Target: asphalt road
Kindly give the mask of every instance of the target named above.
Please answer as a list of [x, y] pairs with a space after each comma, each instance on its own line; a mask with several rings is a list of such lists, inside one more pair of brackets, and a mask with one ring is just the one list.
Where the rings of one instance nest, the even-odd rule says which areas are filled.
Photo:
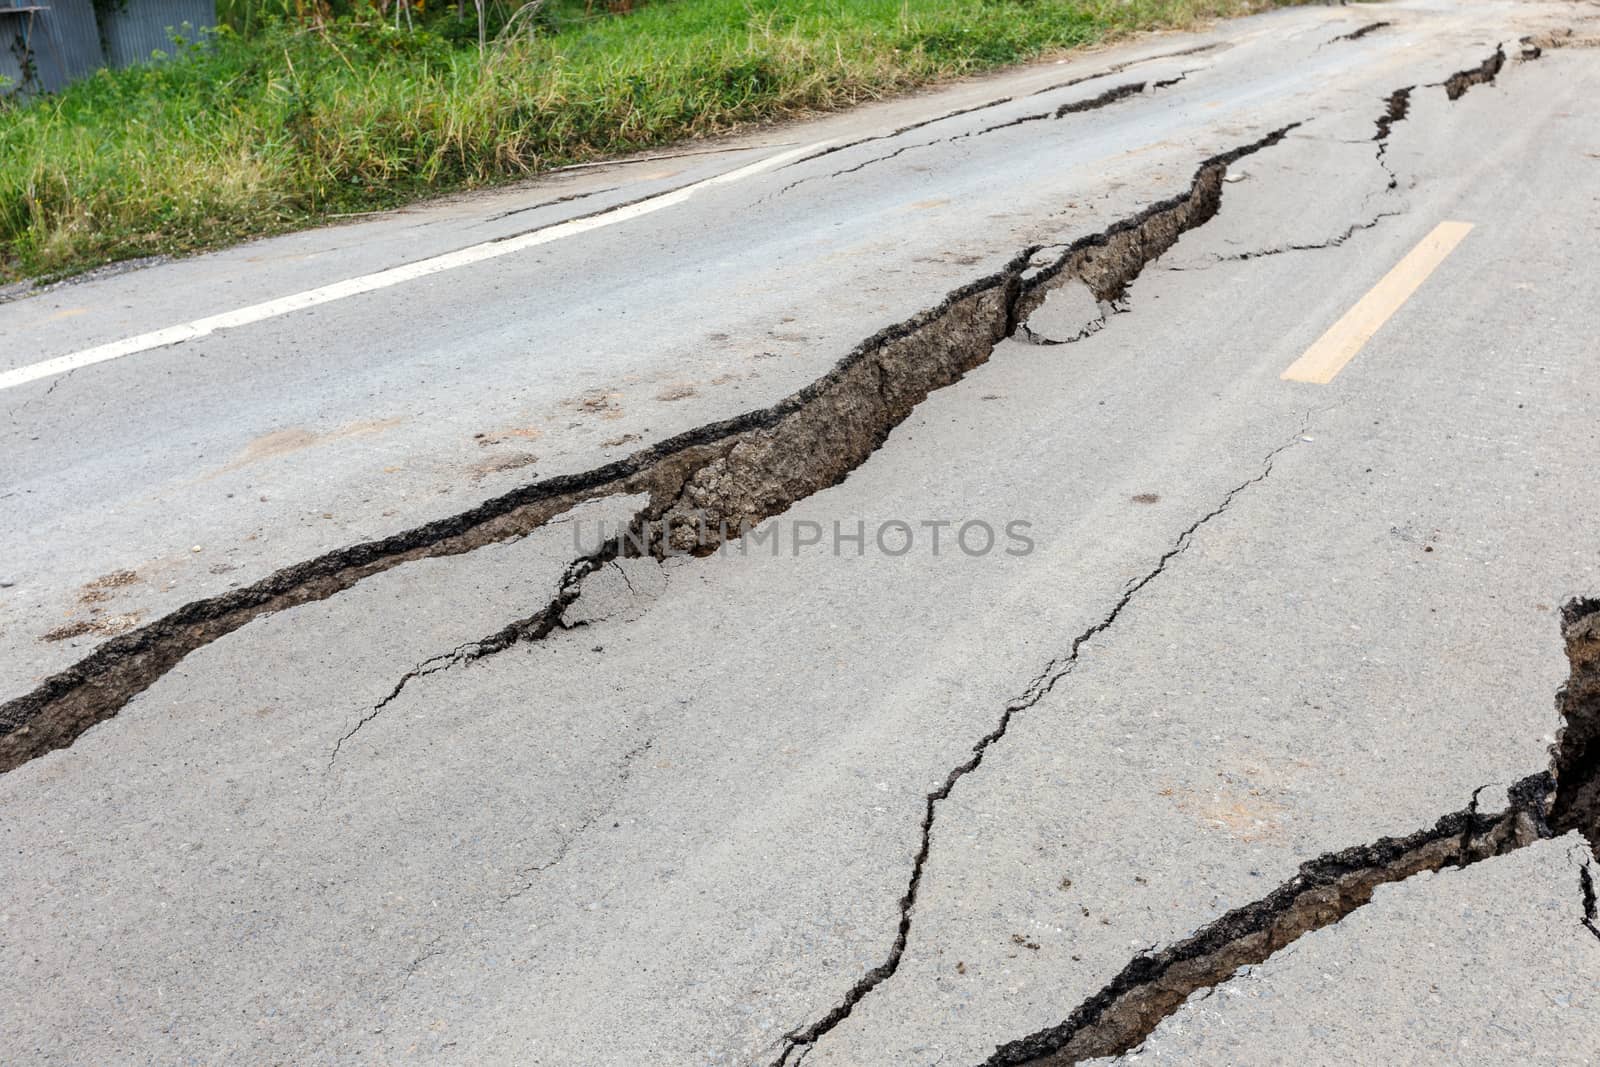
[[[1150, 1059], [1175, 1062], [1584, 1063], [1600, 1058], [1600, 950], [1583, 837], [1545, 822], [1527, 787], [1557, 740], [1564, 600], [1600, 589], [1595, 249], [1600, 227], [1600, 11], [1584, 3], [1405, 3], [1293, 9], [1045, 64], [813, 121], [71, 284], [0, 303], [0, 767], [0, 1058], [9, 1063], [968, 1064]], [[1260, 920], [1306, 936], [1280, 944], [1239, 925]]]

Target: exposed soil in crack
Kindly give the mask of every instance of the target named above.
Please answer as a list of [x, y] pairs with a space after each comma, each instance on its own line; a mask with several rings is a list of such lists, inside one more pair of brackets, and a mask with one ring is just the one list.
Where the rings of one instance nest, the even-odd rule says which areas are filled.
[[1385, 142], [1395, 124], [1406, 119], [1409, 113], [1410, 103], [1410, 96], [1415, 87], [1407, 86], [1394, 91], [1386, 99], [1386, 110], [1375, 122], [1377, 129], [1374, 140], [1380, 142]]
[[[1167, 949], [1137, 955], [1103, 988], [1077, 1006], [1062, 1023], [999, 1047], [983, 1067], [1066, 1067], [1093, 1058], [1118, 1055], [1134, 1048], [1194, 993], [1225, 982], [1241, 967], [1260, 963], [1306, 933], [1337, 923], [1370, 900], [1375, 887], [1448, 867], [1464, 867], [1570, 831], [1579, 831], [1594, 849], [1600, 838], [1600, 605], [1600, 600], [1579, 598], [1562, 607], [1562, 628], [1571, 674], [1556, 698], [1563, 725], [1552, 751], [1551, 769], [1525, 778], [1508, 789], [1508, 808], [1493, 814], [1480, 814], [1476, 790], [1468, 806], [1403, 839], [1386, 838], [1303, 863], [1297, 876], [1261, 899], [1237, 908]], [[1585, 927], [1600, 938], [1592, 876], [1587, 858], [1579, 871]]]
[[1519, 58], [1523, 61], [1531, 61], [1541, 58], [1545, 50], [1565, 48], [1591, 48], [1600, 47], [1600, 36], [1595, 35], [1579, 36], [1569, 27], [1564, 29], [1522, 37], [1519, 42], [1522, 46]]
[[700, 427], [591, 471], [536, 482], [450, 517], [387, 538], [344, 548], [278, 571], [249, 586], [184, 606], [158, 620], [106, 642], [84, 660], [42, 682], [34, 691], [0, 706], [0, 772], [71, 743], [90, 727], [112, 716], [190, 653], [263, 615], [328, 598], [375, 574], [410, 561], [457, 554], [526, 534], [582, 502], [619, 494], [645, 494], [649, 499], [628, 535], [571, 564], [562, 590], [540, 612], [413, 670], [411, 678], [550, 634], [581, 590], [583, 578], [615, 555], [705, 552], [805, 497], [840, 481], [867, 458], [926, 395], [951, 384], [988, 359], [993, 347], [1041, 304], [1051, 287], [1078, 277], [1102, 300], [1116, 301], [1133, 278], [1185, 232], [1215, 216], [1228, 164], [1281, 140], [1298, 122], [1201, 164], [1188, 191], [1072, 243], [1044, 268], [1032, 264], [1040, 246], [1026, 249], [998, 272], [951, 292], [941, 303], [862, 342], [824, 376], [769, 407]]
[[1576, 598], [1562, 607], [1562, 630], [1570, 671], [1567, 681], [1557, 695], [1557, 710], [1563, 723], [1552, 748], [1552, 771], [1561, 785], [1550, 814], [1550, 824], [1558, 834], [1577, 829], [1600, 853], [1600, 599]]
[[1584, 915], [1581, 921], [1586, 929], [1598, 939], [1600, 939], [1600, 926], [1597, 921], [1597, 902], [1595, 886], [1591, 871], [1592, 865], [1586, 860], [1579, 868], [1580, 891]]
[[1351, 41], [1358, 40], [1380, 29], [1388, 27], [1392, 24], [1387, 21], [1376, 21], [1362, 26], [1354, 30], [1330, 39], [1329, 44], [1342, 41]]
[[1409, 114], [1411, 94], [1415, 87], [1408, 86], [1396, 90], [1387, 97], [1385, 112], [1375, 121], [1376, 131], [1373, 139], [1376, 143], [1376, 160], [1388, 177], [1387, 190], [1395, 190], [1398, 186], [1398, 176], [1389, 164], [1386, 158], [1389, 137], [1394, 125], [1406, 119]]
[[1476, 66], [1453, 74], [1442, 83], [1449, 100], [1456, 101], [1476, 84], [1492, 84], [1504, 65], [1506, 57], [1502, 47], [1497, 46], [1496, 51]]
[[[1099, 109], [1144, 91], [1149, 83], [1142, 81], [1136, 81], [1112, 87], [1094, 97], [1062, 104], [1053, 113], [1057, 119], [1066, 115]], [[1160, 84], [1167, 85], [1176, 84], [1178, 78]]]
[[999, 1047], [984, 1067], [1010, 1067], [1023, 1064], [1058, 1067], [1131, 1050], [1194, 992], [1224, 982], [1240, 967], [1259, 963], [1306, 933], [1332, 924], [1369, 901], [1377, 886], [1449, 866], [1460, 866], [1522, 847], [1545, 835], [1541, 808], [1552, 785], [1548, 775], [1540, 775], [1514, 786], [1512, 807], [1491, 817], [1465, 810], [1444, 816], [1436, 825], [1400, 839], [1386, 838], [1303, 863], [1297, 876], [1262, 899], [1231, 911], [1194, 935], [1158, 953], [1137, 956], [1111, 982], [1076, 1008], [1062, 1024]]

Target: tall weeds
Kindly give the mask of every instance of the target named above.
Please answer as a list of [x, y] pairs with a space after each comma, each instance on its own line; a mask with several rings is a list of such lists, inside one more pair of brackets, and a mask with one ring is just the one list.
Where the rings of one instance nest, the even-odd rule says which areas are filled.
[[178, 41], [170, 58], [143, 67], [100, 73], [53, 97], [0, 107], [0, 275], [19, 277], [68, 273], [120, 258], [212, 247], [340, 214], [390, 206], [429, 192], [488, 185], [557, 165], [723, 132], [754, 121], [835, 108], [930, 82], [1100, 40], [1109, 34], [1240, 12], [1266, 0], [657, 0], [625, 16], [591, 15], [564, 22], [529, 23], [479, 51], [475, 27], [468, 41], [446, 41], [437, 19], [411, 31], [375, 15], [258, 21], [247, 38], [223, 28], [201, 44]]

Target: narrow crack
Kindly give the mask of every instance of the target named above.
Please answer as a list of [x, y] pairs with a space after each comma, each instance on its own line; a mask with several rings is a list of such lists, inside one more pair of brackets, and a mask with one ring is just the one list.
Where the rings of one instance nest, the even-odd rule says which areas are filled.
[[480, 221], [480, 225], [547, 207], [589, 198], [617, 191], [623, 187], [618, 185], [582, 192], [567, 194], [526, 206], [511, 209], [486, 217]]
[[1307, 430], [1304, 423], [1291, 439], [1275, 447], [1265, 456], [1260, 473], [1230, 489], [1217, 506], [1202, 515], [1180, 533], [1171, 547], [1158, 558], [1153, 568], [1130, 582], [1109, 613], [1094, 625], [1075, 638], [1064, 654], [1050, 661], [1045, 668], [1031, 683], [1020, 699], [1007, 708], [1008, 712], [1029, 708], [1052, 691], [1060, 680], [1074, 669], [1082, 645], [1110, 627], [1135, 596], [1164, 572], [1170, 562], [1187, 550], [1195, 535], [1201, 528], [1227, 511], [1237, 496], [1268, 478], [1279, 455], [1299, 441]]
[[1230, 163], [1281, 141], [1296, 123], [1201, 163], [1186, 191], [1073, 242], [1046, 266], [1033, 264], [1041, 246], [1029, 247], [996, 272], [949, 293], [942, 302], [861, 342], [823, 376], [766, 408], [696, 428], [594, 470], [531, 483], [458, 514], [384, 539], [350, 546], [280, 570], [248, 586], [189, 604], [98, 647], [89, 656], [0, 707], [0, 773], [64, 746], [144, 692], [185, 656], [266, 614], [326, 599], [374, 575], [411, 561], [453, 555], [524, 535], [584, 502], [617, 495], [647, 494], [648, 501], [621, 543], [572, 562], [558, 596], [538, 611], [490, 636], [417, 666], [371, 714], [376, 717], [414, 678], [472, 662], [522, 641], [541, 639], [557, 628], [588, 574], [617, 555], [705, 554], [801, 499], [843, 480], [869, 457], [922, 400], [987, 361], [999, 341], [1015, 333], [1053, 288], [1076, 277], [1102, 301], [1117, 302], [1135, 277], [1185, 232], [1214, 218], [1221, 201], [1224, 176]]
[[614, 559], [609, 563], [617, 572], [628, 589], [631, 594], [637, 595], [637, 591], [633, 585], [625, 569], [618, 563]]
[[[1385, 109], [1375, 121], [1376, 130], [1372, 140], [1375, 144], [1375, 159], [1388, 178], [1384, 192], [1398, 189], [1399, 178], [1387, 159], [1388, 141], [1394, 126], [1408, 118], [1414, 85], [1393, 90], [1385, 99]], [[1386, 219], [1400, 216], [1406, 212], [1399, 209], [1379, 212], [1369, 219], [1354, 223], [1332, 238], [1320, 242], [1287, 244], [1250, 252], [1213, 256], [1215, 263], [1242, 261], [1291, 252], [1322, 250], [1341, 246], [1357, 233], [1375, 228]], [[1447, 85], [1458, 79], [1483, 73], [1493, 63], [1495, 73], [1500, 69], [1491, 56], [1480, 67], [1455, 75]], [[1450, 100], [1458, 99], [1474, 81], [1450, 93]], [[1487, 80], [1493, 80], [1493, 73], [1487, 73]], [[1194, 270], [1190, 268], [1170, 268], [1176, 270]]]
[[[896, 158], [909, 151], [934, 147], [988, 134], [1033, 122], [1063, 118], [1067, 115], [1099, 109], [1145, 91], [1148, 85], [1144, 80], [1116, 86], [1085, 100], [1068, 102], [1052, 110], [1030, 113], [997, 123], [934, 140], [903, 145], [884, 155], [870, 157], [852, 166], [828, 173], [803, 176], [780, 188], [775, 195], [781, 195], [810, 181], [838, 178]], [[885, 136], [892, 137], [944, 119], [967, 114], [1012, 102], [1013, 98], [1007, 98], [968, 108], [906, 127]], [[1053, 91], [1083, 82], [1109, 76], [1133, 64], [1129, 63], [1096, 75], [1087, 76], [1046, 88], [1032, 95]], [[1189, 71], [1176, 78], [1155, 83], [1155, 88], [1162, 88], [1182, 81]], [[806, 158], [813, 159], [829, 153], [832, 148]], [[873, 138], [851, 143], [860, 144]]]
[[[877, 134], [825, 147], [784, 165], [780, 170], [786, 170], [832, 154], [881, 140], [888, 140], [931, 125], [1014, 102], [1018, 97], [1005, 96], [948, 112], [901, 126], [884, 134]], [[1223, 46], [1219, 43], [1209, 43], [1115, 64], [1095, 73], [1077, 76], [1043, 87], [1026, 95], [1031, 96], [1044, 95], [1091, 81], [1112, 76], [1137, 65], [1210, 52]], [[792, 183], [779, 190], [780, 194], [800, 183]]]
[[564, 620], [565, 611], [580, 597], [584, 579], [613, 560], [621, 545], [616, 538], [604, 544], [595, 552], [572, 561], [565, 570], [555, 595], [534, 614], [514, 621], [492, 634], [457, 646], [449, 652], [425, 660], [402, 676], [388, 694], [336, 741], [329, 756], [328, 769], [332, 769], [344, 744], [368, 724], [378, 718], [404, 691], [411, 682], [496, 654], [521, 642], [541, 640], [559, 628], [568, 628]]
[[1324, 241], [1304, 244], [1289, 244], [1261, 250], [1227, 255], [1216, 255], [1215, 263], [1243, 261], [1292, 252], [1329, 249], [1341, 246], [1349, 240], [1357, 233], [1375, 228], [1384, 220], [1404, 214], [1402, 210], [1382, 211], [1370, 219], [1352, 224], [1339, 234]]
[[524, 895], [538, 883], [538, 879], [527, 876], [544, 874], [558, 865], [565, 859], [574, 844], [612, 811], [632, 776], [635, 761], [649, 752], [655, 743], [651, 737], [623, 755], [608, 798], [583, 818], [573, 830], [562, 838], [549, 858], [540, 863], [522, 868], [520, 875], [528, 880], [510, 892], [502, 895], [498, 902], [502, 906]]
[[1580, 890], [1584, 915], [1581, 921], [1583, 925], [1591, 934], [1600, 940], [1600, 926], [1597, 923], [1597, 899], [1595, 886], [1591, 871], [1592, 863], [1586, 858], [1579, 868]]
[[1380, 29], [1388, 27], [1392, 24], [1387, 21], [1376, 21], [1362, 26], [1352, 31], [1333, 37], [1324, 44], [1330, 44], [1343, 41], [1351, 41], [1358, 40]]
[[1386, 110], [1376, 121], [1376, 132], [1373, 139], [1376, 143], [1376, 160], [1388, 176], [1387, 190], [1393, 190], [1398, 187], [1398, 177], [1388, 162], [1386, 157], [1389, 136], [1395, 124], [1405, 120], [1409, 114], [1411, 94], [1416, 86], [1408, 86], [1396, 90], [1389, 95], [1386, 101]]
[[[632, 775], [635, 761], [653, 749], [655, 737], [647, 737], [643, 742], [627, 752], [620, 759], [617, 772], [606, 797], [567, 834], [562, 837], [548, 859], [540, 863], [521, 868], [518, 874], [527, 881], [497, 898], [497, 905], [504, 906], [524, 895], [538, 884], [538, 878], [533, 876], [544, 874], [561, 863], [577, 841], [611, 813]], [[406, 965], [393, 989], [378, 998], [380, 1004], [386, 1004], [404, 991], [414, 976], [428, 961], [448, 954], [454, 948], [445, 944], [449, 931], [440, 931], [430, 938], [419, 953]]]
[[41, 403], [53, 394], [57, 388], [71, 378], [81, 368], [75, 367], [55, 377], [49, 386], [43, 393], [29, 398], [9, 410], [8, 417], [12, 423], [16, 424], [20, 415], [36, 402]]
[[[1387, 177], [1387, 183], [1383, 192], [1394, 191], [1398, 186], [1398, 177], [1386, 159], [1388, 140], [1394, 126], [1408, 118], [1412, 92], [1416, 86], [1408, 86], [1393, 91], [1385, 99], [1385, 109], [1375, 121], [1376, 131], [1371, 140], [1376, 144], [1375, 155], [1376, 161]], [[1325, 241], [1282, 245], [1262, 250], [1227, 255], [1213, 254], [1211, 265], [1226, 262], [1235, 262], [1292, 252], [1320, 250], [1341, 246], [1359, 232], [1376, 228], [1383, 220], [1405, 214], [1402, 209], [1380, 212], [1369, 219], [1352, 224], [1340, 233]], [[1205, 270], [1206, 266], [1168, 267], [1174, 271]]]
[[895, 973], [908, 943], [917, 895], [930, 852], [938, 805], [948, 798], [957, 782], [980, 767], [990, 746], [1004, 738], [1015, 715], [1036, 705], [1075, 667], [1084, 645], [1110, 628], [1138, 593], [1163, 573], [1171, 561], [1187, 549], [1200, 528], [1225, 512], [1239, 494], [1269, 477], [1274, 459], [1302, 435], [1298, 431], [1294, 438], [1268, 453], [1260, 473], [1231, 489], [1219, 504], [1183, 530], [1170, 548], [1159, 557], [1154, 566], [1129, 584], [1107, 614], [1074, 638], [1063, 655], [1053, 658], [1020, 695], [1005, 706], [995, 728], [975, 742], [968, 759], [951, 770], [940, 786], [926, 796], [919, 846], [914, 858], [905, 894], [900, 898], [898, 931], [886, 960], [863, 975], [836, 1006], [809, 1026], [785, 1035], [785, 1046], [772, 1067], [787, 1067], [796, 1050], [809, 1048], [848, 1017], [860, 1001]]
[[380, 998], [380, 1003], [387, 1003], [405, 989], [417, 972], [430, 960], [443, 955], [445, 951], [442, 945], [445, 935], [442, 931], [430, 939], [415, 958], [406, 966], [395, 989], [388, 994]]
[[[1230, 980], [1243, 967], [1262, 962], [1304, 934], [1335, 924], [1370, 901], [1375, 887], [1451, 867], [1464, 867], [1574, 830], [1584, 837], [1592, 854], [1600, 845], [1600, 599], [1576, 598], [1562, 606], [1561, 626], [1570, 672], [1555, 701], [1562, 725], [1551, 751], [1550, 767], [1510, 786], [1505, 810], [1487, 815], [1479, 811], [1480, 786], [1467, 806], [1404, 838], [1386, 838], [1307, 861], [1296, 876], [1262, 898], [1231, 911], [1165, 950], [1138, 953], [1107, 985], [1078, 1005], [1062, 1023], [998, 1047], [983, 1067], [1065, 1067], [1099, 1057], [1119, 1055], [1140, 1045], [1161, 1022], [1194, 995]], [[1600, 939], [1600, 926], [1590, 857], [1585, 857], [1579, 873], [1585, 928]]]

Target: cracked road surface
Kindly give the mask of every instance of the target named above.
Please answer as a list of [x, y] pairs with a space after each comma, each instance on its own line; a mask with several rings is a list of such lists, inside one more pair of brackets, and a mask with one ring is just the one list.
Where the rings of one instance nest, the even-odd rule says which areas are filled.
[[[1593, 245], [1600, 219], [1595, 8], [1572, 3], [1407, 3], [1285, 11], [1009, 73], [715, 145], [719, 151], [575, 170], [537, 183], [52, 289], [0, 305], [6, 557], [0, 564], [0, 981], [6, 1062], [997, 1064], [1091, 1062], [1589, 1062], [1600, 969], [1591, 846], [1600, 834], [1600, 602], [1600, 549], [1587, 503], [1596, 487]], [[224, 323], [169, 345], [158, 332], [211, 316]], [[1315, 352], [1321, 376], [1284, 375]]]

